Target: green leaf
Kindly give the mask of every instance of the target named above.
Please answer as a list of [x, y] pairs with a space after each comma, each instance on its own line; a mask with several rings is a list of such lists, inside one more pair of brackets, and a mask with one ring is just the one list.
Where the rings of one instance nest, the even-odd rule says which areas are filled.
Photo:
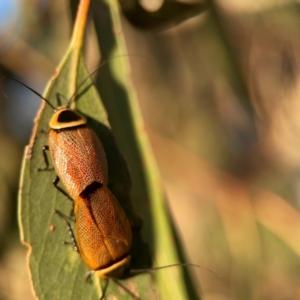
[[[53, 113], [52, 108], [43, 102], [42, 106], [37, 118], [30, 145], [26, 147], [23, 162], [20, 181], [19, 204], [19, 219], [21, 235], [21, 239], [30, 249], [29, 264], [34, 291], [39, 299], [98, 299], [101, 294], [101, 286], [105, 283], [94, 277], [92, 285], [85, 282], [84, 277], [88, 269], [81, 259], [79, 254], [69, 245], [63, 245], [62, 242], [70, 240], [64, 221], [54, 213], [54, 208], [67, 215], [71, 212], [71, 203], [51, 184], [56, 176], [55, 170], [37, 172], [37, 168], [43, 168], [45, 164], [42, 152], [43, 146], [48, 144], [46, 132], [49, 128], [48, 123]], [[132, 268], [144, 268], [150, 266], [148, 250], [140, 235], [141, 220], [132, 209], [130, 198], [131, 183], [124, 159], [116, 147], [107, 119], [107, 115], [100, 98], [90, 78], [85, 82], [83, 81], [89, 77], [81, 52], [82, 37], [77, 34], [77, 39], [73, 38], [70, 48], [58, 70], [58, 75], [50, 82], [44, 97], [57, 107], [57, 93], [63, 95], [62, 99], [66, 101], [73, 93], [76, 87], [80, 86], [76, 101], [76, 108], [89, 119], [89, 126], [95, 130], [101, 140], [106, 151], [109, 169], [109, 187], [116, 196], [127, 215], [133, 228]], [[147, 299], [152, 292], [150, 275], [142, 274], [120, 282], [142, 298]], [[113, 295], [118, 296], [122, 295], [122, 299], [132, 299], [131, 295], [111, 280], [105, 295]], [[47, 155], [52, 166], [51, 155]]]
[[[117, 142], [125, 156], [133, 179], [133, 201], [138, 213], [144, 217], [143, 229], [143, 236], [149, 245], [155, 266], [163, 266], [186, 261], [166, 205], [166, 199], [158, 169], [145, 130], [134, 87], [130, 77], [131, 70], [129, 60], [126, 56], [127, 50], [117, 1], [110, 0], [103, 3], [96, 2], [93, 9], [95, 26], [103, 60], [111, 59], [110, 63], [99, 72], [97, 80], [97, 86], [109, 115], [109, 119]], [[160, 299], [199, 299], [194, 289], [186, 269], [180, 266], [161, 270], [154, 273], [156, 281], [160, 294]], [[123, 58], [114, 59], [119, 56]]]
[[[48, 122], [53, 112], [51, 108], [43, 103], [37, 126], [32, 138], [33, 144], [26, 147], [21, 175], [19, 215], [22, 241], [29, 245], [31, 250], [29, 262], [32, 280], [35, 292], [39, 299], [96, 299], [97, 294], [94, 289], [87, 285], [84, 281], [84, 275], [87, 269], [81, 260], [79, 255], [73, 250], [71, 246], [64, 246], [62, 242], [69, 239], [64, 222], [58, 216], [53, 213], [55, 208], [68, 215], [71, 209], [70, 203], [66, 199], [58, 190], [53, 187], [52, 182], [56, 176], [55, 171], [44, 171], [38, 172], [37, 168], [43, 168], [45, 164], [42, 153], [43, 146], [48, 144], [46, 134], [39, 132], [49, 130]], [[52, 82], [47, 90], [45, 96], [56, 108], [56, 93], [58, 92], [67, 97], [70, 95], [70, 71], [73, 68], [72, 51], [68, 54], [60, 70], [59, 74]], [[78, 67], [78, 73], [82, 74], [84, 69], [81, 63]], [[52, 226], [56, 229], [51, 231]], [[84, 296], [81, 292], [85, 290]]]
[[[20, 226], [22, 234], [22, 241], [29, 245], [31, 249], [30, 258], [30, 268], [35, 291], [40, 299], [96, 299], [99, 295], [99, 282], [95, 281], [97, 289], [84, 282], [84, 276], [88, 270], [78, 255], [71, 246], [62, 245], [62, 241], [69, 240], [65, 224], [57, 215], [53, 214], [55, 208], [68, 215], [71, 209], [71, 205], [64, 196], [53, 187], [52, 182], [56, 175], [54, 171], [37, 171], [37, 168], [41, 168], [45, 165], [41, 149], [47, 144], [47, 136], [39, 131], [48, 129], [48, 121], [53, 112], [49, 106], [43, 105], [43, 110], [40, 116], [33, 146], [26, 147], [21, 177], [20, 200]], [[129, 202], [130, 181], [124, 160], [115, 145], [111, 132], [107, 125], [106, 114], [96, 91], [90, 81], [82, 87], [85, 91], [78, 100], [78, 110], [91, 119], [90, 124], [96, 131], [101, 139], [107, 154], [109, 166], [109, 186], [123, 207], [133, 227], [139, 226], [140, 221], [133, 211]], [[67, 78], [73, 62], [70, 54], [65, 61], [58, 76], [51, 84], [45, 96], [56, 106], [56, 92], [68, 95], [68, 83]], [[133, 267], [140, 268], [149, 266], [149, 259], [147, 255], [141, 256], [137, 252], [141, 251], [147, 254], [147, 249], [140, 236], [139, 231], [133, 231], [133, 249], [132, 253]], [[140, 280], [145, 289], [145, 282], [149, 280], [149, 275], [141, 275], [126, 281], [125, 285], [138, 286], [133, 289], [141, 296], [145, 291], [139, 289]], [[77, 70], [77, 86], [82, 82], [82, 78], [89, 76], [81, 55]], [[115, 286], [107, 292], [119, 294], [119, 289]], [[51, 226], [55, 226], [55, 230], [51, 231]], [[145, 292], [149, 293], [149, 285]]]

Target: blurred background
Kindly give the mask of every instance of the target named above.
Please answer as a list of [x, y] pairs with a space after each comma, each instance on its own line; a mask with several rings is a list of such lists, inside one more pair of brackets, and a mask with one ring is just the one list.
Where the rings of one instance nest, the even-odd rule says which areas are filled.
[[[180, 1], [191, 5], [189, 14], [183, 8], [176, 15], [165, 9], [162, 20], [151, 23], [142, 18], [141, 10], [147, 15], [154, 16], [165, 7], [161, 0], [141, 1], [139, 10], [130, 14], [122, 1], [124, 31], [131, 63], [133, 80], [151, 143], [163, 178], [171, 212], [181, 237], [189, 262], [201, 265], [219, 274], [222, 278], [201, 269], [191, 269], [203, 299], [214, 300], [239, 299], [300, 299], [300, 151], [300, 37], [300, 2], [293, 0], [267, 0], [257, 1], [221, 0], [209, 1], [206, 9], [202, 12], [204, 1]], [[73, 1], [45, 0], [0, 0], [0, 77], [13, 76], [41, 93], [67, 49], [72, 29], [72, 13], [77, 4]], [[4, 80], [2, 86], [5, 93], [0, 94], [0, 299], [33, 299], [26, 262], [26, 248], [20, 244], [17, 220], [17, 199], [19, 174], [24, 146], [28, 143], [34, 118], [41, 101], [29, 91], [12, 81]], [[91, 22], [87, 30], [86, 59], [90, 71], [96, 70], [101, 57], [95, 38], [93, 26]]]

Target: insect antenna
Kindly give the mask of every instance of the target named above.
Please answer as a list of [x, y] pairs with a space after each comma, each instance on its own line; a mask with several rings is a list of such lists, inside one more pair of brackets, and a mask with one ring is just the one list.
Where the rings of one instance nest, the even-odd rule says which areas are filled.
[[167, 268], [180, 266], [185, 267], [192, 266], [190, 267], [195, 267], [203, 269], [212, 273], [220, 278], [222, 278], [222, 276], [221, 276], [215, 272], [209, 269], [199, 265], [190, 263], [177, 263], [179, 264], [174, 264], [163, 266], [150, 268], [140, 269], [131, 269], [130, 268], [129, 273], [133, 275], [135, 274], [139, 274], [149, 272], [151, 272]]
[[113, 60], [118, 59], [116, 58], [127, 57], [135, 57], [140, 58], [146, 60], [145, 58], [137, 55], [119, 55], [121, 56], [117, 56], [110, 59], [108, 59], [102, 62], [99, 67], [94, 70], [91, 74], [82, 81], [76, 89], [74, 93], [72, 95], [67, 103], [66, 107], [70, 108], [70, 105], [78, 93], [80, 89], [86, 82], [89, 79], [104, 66]]
[[1, 85], [2, 91], [6, 98], [7, 96], [3, 89], [3, 84], [2, 84], [4, 79], [8, 78], [20, 84], [28, 89], [42, 99], [55, 111], [56, 111], [56, 108], [51, 104], [49, 100], [45, 98], [39, 93], [30, 87], [18, 80], [12, 77], [7, 76], [3, 77], [1, 81]]

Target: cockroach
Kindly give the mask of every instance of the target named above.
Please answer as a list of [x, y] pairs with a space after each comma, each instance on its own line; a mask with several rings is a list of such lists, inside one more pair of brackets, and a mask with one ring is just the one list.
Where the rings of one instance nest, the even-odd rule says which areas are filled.
[[108, 177], [107, 162], [105, 153], [101, 142], [93, 130], [87, 126], [87, 119], [76, 110], [69, 108], [72, 98], [67, 105], [56, 108], [44, 97], [18, 80], [10, 78], [28, 88], [54, 109], [54, 113], [50, 120], [48, 136], [49, 145], [44, 147], [43, 151], [46, 167], [40, 170], [50, 169], [45, 151], [49, 150], [52, 158], [53, 164], [57, 174], [67, 191], [67, 194], [57, 186], [58, 180], [54, 180], [54, 185], [65, 194], [74, 202], [76, 235], [78, 250], [85, 264], [99, 276], [104, 278], [109, 277], [109, 273], [128, 266], [130, 262], [130, 252], [132, 240], [131, 226], [125, 213], [113, 194], [107, 187]]

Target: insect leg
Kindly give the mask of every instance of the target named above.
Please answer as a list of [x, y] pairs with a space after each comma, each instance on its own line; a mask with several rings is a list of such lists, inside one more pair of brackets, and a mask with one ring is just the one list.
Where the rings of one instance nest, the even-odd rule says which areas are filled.
[[60, 180], [58, 176], [55, 176], [57, 177], [53, 180], [53, 184], [56, 189], [61, 193], [70, 201], [71, 201], [72, 205], [72, 208], [70, 212], [70, 216], [73, 216], [74, 214], [74, 209], [75, 201], [69, 196], [67, 192], [62, 189], [62, 188], [58, 186], [58, 184]]
[[45, 167], [43, 168], [39, 168], [36, 170], [41, 171], [53, 170], [53, 168], [49, 168], [49, 162], [48, 157], [46, 153], [46, 151], [49, 151], [49, 147], [50, 146], [46, 145], [43, 147], [43, 151], [42, 149], [45, 165]]
[[91, 277], [95, 272], [96, 271], [92, 270], [90, 271], [89, 271], [86, 273], [84, 279], [85, 277], [85, 282], [90, 283], [92, 283]]
[[105, 279], [105, 284], [103, 289], [102, 294], [99, 300], [103, 300], [107, 289], [108, 288], [109, 280], [108, 278], [103, 278], [104, 281]]
[[132, 296], [132, 298], [138, 300], [143, 300], [135, 294], [126, 286], [122, 284], [121, 283], [121, 282], [114, 278], [111, 278], [115, 283], [125, 290], [128, 294]]
[[72, 202], [73, 206], [74, 206], [74, 200], [69, 196], [67, 192], [62, 189], [62, 188], [58, 186], [58, 184], [60, 180], [58, 176], [55, 176], [57, 177], [53, 180], [53, 184], [56, 189], [61, 193], [69, 200]]
[[48, 135], [49, 134], [49, 130], [47, 131], [42, 129], [38, 131], [40, 132], [38, 133]]
[[70, 222], [68, 221], [68, 217], [61, 212], [57, 210], [54, 210], [55, 213], [60, 217], [65, 220], [67, 226], [68, 232], [71, 237], [72, 242], [68, 242], [64, 241], [65, 246], [66, 245], [69, 244], [73, 245], [73, 247], [79, 254], [79, 251], [76, 240], [75, 235], [71, 226]]

